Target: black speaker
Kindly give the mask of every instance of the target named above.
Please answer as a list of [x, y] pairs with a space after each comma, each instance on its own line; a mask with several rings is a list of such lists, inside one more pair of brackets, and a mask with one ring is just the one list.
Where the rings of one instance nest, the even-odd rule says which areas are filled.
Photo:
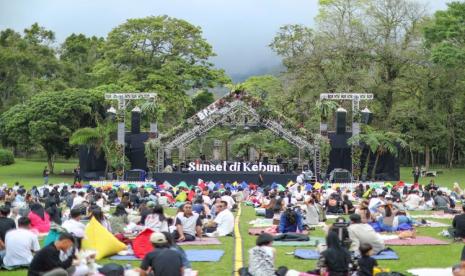
[[342, 108], [338, 108], [336, 112], [336, 132], [338, 135], [345, 134], [346, 130], [347, 111], [346, 110]]
[[372, 122], [373, 118], [373, 113], [367, 108], [365, 108], [361, 113], [361, 123], [369, 125]]
[[138, 134], [140, 133], [140, 129], [141, 113], [139, 112], [131, 112], [131, 133], [134, 134]]

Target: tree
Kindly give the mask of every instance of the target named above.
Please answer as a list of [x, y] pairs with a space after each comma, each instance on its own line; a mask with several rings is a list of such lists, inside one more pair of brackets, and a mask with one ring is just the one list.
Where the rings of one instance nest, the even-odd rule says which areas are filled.
[[104, 55], [94, 68], [93, 73], [101, 84], [115, 83], [120, 84], [129, 84], [134, 87], [136, 91], [156, 91], [158, 95], [158, 103], [165, 111], [159, 121], [161, 127], [172, 127], [184, 119], [191, 105], [191, 101], [185, 92], [191, 89], [203, 89], [217, 86], [229, 81], [222, 70], [213, 69], [213, 64], [208, 60], [214, 55], [212, 48], [202, 36], [201, 29], [183, 20], [164, 16], [151, 17], [136, 19], [131, 19], [115, 28], [109, 33], [103, 49]]
[[38, 92], [45, 90], [63, 89], [66, 86], [59, 80], [61, 68], [55, 52], [51, 45], [54, 40], [54, 33], [41, 27], [35, 22], [29, 29], [25, 29], [23, 35], [10, 29], [0, 31], [0, 110], [4, 110], [18, 102], [23, 101]]
[[[68, 89], [63, 91], [44, 92], [36, 95], [26, 101], [24, 105], [19, 105], [2, 114], [0, 118], [0, 124], [5, 132], [2, 132], [2, 140], [5, 144], [14, 146], [23, 145], [40, 145], [47, 154], [47, 160], [50, 171], [53, 173], [55, 155], [60, 154], [68, 157], [75, 153], [75, 149], [67, 143], [73, 132], [83, 126], [88, 126], [95, 125], [95, 119], [104, 114], [103, 101], [103, 94], [99, 91], [92, 91], [73, 89]], [[17, 141], [15, 139], [21, 136], [25, 136], [21, 140]]]
[[192, 97], [192, 102], [194, 110], [195, 111], [199, 111], [205, 108], [209, 105], [214, 102], [214, 96], [211, 92], [204, 90], [201, 91], [197, 92], [193, 98]]
[[94, 87], [96, 84], [96, 76], [92, 74], [93, 66], [102, 58], [103, 54], [102, 49], [105, 42], [103, 38], [99, 38], [94, 36], [88, 37], [82, 34], [72, 34], [66, 38], [59, 51], [60, 53], [60, 59], [64, 66], [63, 78], [69, 87], [88, 88]]
[[119, 170], [124, 166], [126, 168], [130, 167], [129, 159], [125, 156], [124, 164], [121, 158], [122, 149], [113, 138], [115, 137], [116, 131], [116, 124], [112, 122], [103, 122], [99, 120], [95, 128], [87, 127], [77, 129], [70, 138], [69, 144], [77, 146], [81, 145], [85, 145], [89, 148], [93, 148], [97, 157], [103, 154], [106, 162], [105, 175], [110, 171]]

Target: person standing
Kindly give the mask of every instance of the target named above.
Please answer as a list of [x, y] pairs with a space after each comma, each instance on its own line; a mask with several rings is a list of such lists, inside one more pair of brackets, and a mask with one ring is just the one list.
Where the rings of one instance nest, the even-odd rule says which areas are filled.
[[418, 183], [419, 179], [421, 175], [421, 171], [419, 167], [417, 165], [412, 172], [414, 179], [414, 184]]
[[76, 182], [80, 183], [81, 181], [81, 177], [80, 166], [78, 165], [74, 170], [74, 179], [73, 183], [77, 183]]
[[47, 166], [46, 166], [43, 171], [44, 185], [48, 185], [49, 177], [50, 172]]

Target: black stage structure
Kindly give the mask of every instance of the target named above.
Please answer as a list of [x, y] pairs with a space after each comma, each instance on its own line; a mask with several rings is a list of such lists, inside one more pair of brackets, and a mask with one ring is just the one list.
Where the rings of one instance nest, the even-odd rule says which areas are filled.
[[[274, 182], [284, 184], [291, 180], [295, 181], [300, 171], [296, 171], [276, 173], [258, 172], [213, 172], [191, 171], [179, 169], [175, 171], [167, 173], [165, 168], [172, 163], [171, 154], [173, 150], [181, 150], [192, 141], [205, 134], [215, 126], [233, 124], [247, 120], [249, 124], [269, 129], [276, 135], [286, 140], [301, 150], [309, 154], [310, 158], [306, 164], [300, 167], [308, 167], [313, 173], [313, 181], [321, 180], [320, 175], [327, 176], [334, 168], [342, 168], [350, 171], [352, 166], [351, 157], [351, 147], [347, 143], [347, 139], [351, 137], [351, 132], [342, 131], [328, 132], [327, 136], [331, 144], [330, 161], [326, 172], [320, 172], [320, 161], [319, 142], [320, 134], [313, 134], [304, 136], [298, 135], [296, 130], [290, 130], [284, 127], [280, 121], [262, 115], [257, 112], [257, 103], [256, 99], [246, 96], [244, 91], [235, 91], [217, 101], [188, 120], [188, 125], [179, 133], [168, 136], [140, 131], [140, 114], [132, 114], [131, 123], [131, 131], [125, 133], [125, 153], [131, 163], [131, 170], [137, 170], [132, 173], [127, 169], [126, 180], [140, 180], [141, 174], [135, 173], [142, 171], [147, 171], [147, 159], [145, 155], [145, 142], [153, 136], [161, 145], [158, 149], [156, 171], [147, 174], [148, 178], [152, 178], [158, 182], [167, 181], [171, 183], [177, 183], [181, 181], [188, 181], [195, 184], [198, 179], [208, 181], [235, 182], [233, 181], [259, 183], [260, 174], [263, 184], [268, 185]], [[104, 176], [105, 162], [103, 156], [96, 156], [93, 150], [81, 145], [79, 149], [80, 168], [84, 179], [95, 180], [112, 179], [113, 175]], [[399, 163], [395, 157], [386, 154], [380, 157], [377, 169], [376, 176], [382, 179], [399, 179]], [[362, 167], [367, 152], [366, 148], [362, 153]], [[374, 164], [368, 164], [370, 169]]]

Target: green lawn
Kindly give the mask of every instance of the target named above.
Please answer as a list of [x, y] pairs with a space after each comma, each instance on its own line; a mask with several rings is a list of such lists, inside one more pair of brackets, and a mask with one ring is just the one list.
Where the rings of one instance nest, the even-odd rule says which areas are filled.
[[[401, 256], [399, 261], [379, 261], [381, 266], [405, 273], [406, 269], [425, 267], [449, 267], [458, 263], [463, 244], [459, 243], [455, 243], [445, 246], [426, 246], [404, 247], [395, 246], [391, 247]], [[45, 162], [30, 161], [22, 159], [17, 159], [15, 165], [0, 167], [0, 183], [7, 183], [11, 186], [16, 180], [28, 187], [42, 184], [43, 180], [41, 176]], [[185, 247], [185, 249], [225, 249], [225, 254], [218, 263], [193, 263], [193, 268], [199, 271], [201, 275], [229, 275], [233, 272], [234, 240], [230, 237], [220, 238], [222, 245], [199, 247]], [[277, 255], [276, 266], [284, 266], [301, 271], [314, 269], [316, 261], [301, 260], [287, 254], [294, 251], [295, 247], [277, 247]], [[244, 259], [246, 266], [248, 261], [248, 250], [255, 245], [255, 236], [248, 235], [249, 221], [255, 219], [254, 209], [250, 207], [243, 207], [240, 223], [240, 229], [243, 241]], [[450, 187], [455, 180], [460, 183], [465, 177], [465, 169], [456, 169], [448, 170], [442, 169], [443, 173], [436, 178], [436, 183]], [[444, 228], [418, 228], [418, 234], [441, 239], [437, 234]], [[63, 170], [73, 170], [76, 162], [56, 162], [56, 172]], [[57, 175], [52, 175], [49, 183], [71, 182], [73, 178]], [[401, 168], [401, 178], [407, 182], [412, 182], [411, 168]], [[25, 275], [25, 270], [9, 272], [2, 271], [1, 275]], [[311, 232], [311, 236], [325, 236], [321, 228]], [[138, 266], [140, 262], [129, 262], [123, 261], [118, 263], [123, 264], [130, 263], [134, 266]], [[429, 178], [423, 178], [419, 181], [424, 184], [429, 183]], [[168, 208], [167, 212], [172, 215], [176, 210]], [[101, 263], [114, 262], [106, 258]], [[439, 220], [445, 223], [450, 223], [450, 220]]]
[[[434, 179], [436, 184], [447, 187], [452, 188], [454, 182], [458, 182], [462, 188], [465, 188], [465, 169], [461, 168], [456, 168], [452, 169], [429, 169], [433, 171], [435, 170], [441, 172], [435, 177], [424, 177], [420, 178], [419, 182], [425, 185], [429, 183], [431, 179]], [[400, 170], [401, 179], [408, 183], [413, 183], [412, 168], [402, 167]]]
[[[43, 170], [47, 163], [46, 161], [32, 161], [19, 158], [16, 158], [14, 164], [7, 166], [0, 166], [0, 184], [5, 183], [11, 186], [17, 181], [27, 188], [29, 188], [35, 185], [40, 185], [44, 183], [42, 175]], [[60, 183], [64, 182], [70, 183], [74, 180], [72, 176], [61, 175], [61, 170], [72, 171], [76, 166], [78, 161], [72, 160], [68, 162], [59, 161], [55, 163], [55, 173], [49, 177], [49, 183]]]

